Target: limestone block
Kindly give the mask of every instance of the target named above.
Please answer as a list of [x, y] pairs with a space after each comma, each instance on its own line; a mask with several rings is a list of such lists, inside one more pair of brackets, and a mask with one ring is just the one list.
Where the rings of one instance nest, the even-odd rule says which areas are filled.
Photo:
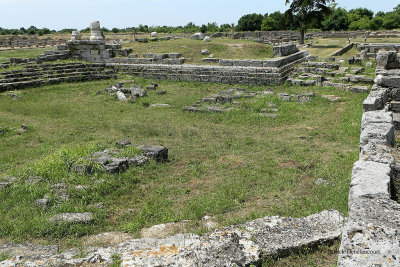
[[395, 138], [394, 137], [394, 126], [390, 123], [369, 123], [362, 131], [360, 137], [360, 145], [362, 146], [372, 142], [379, 144], [387, 145], [393, 147], [394, 145]]
[[100, 25], [99, 21], [93, 21], [90, 26], [91, 36], [90, 35], [90, 40], [102, 40], [104, 39], [102, 34], [101, 31]]
[[358, 160], [354, 165], [352, 173], [351, 180], [349, 195], [349, 209], [351, 210], [354, 202], [359, 198], [365, 196], [378, 196], [382, 198], [390, 199], [391, 195], [390, 188], [390, 175], [391, 169], [389, 164], [377, 163], [378, 162]]
[[393, 113], [391, 112], [387, 112], [384, 110], [377, 110], [373, 111], [368, 111], [363, 113], [361, 125], [361, 130], [364, 130], [369, 124], [374, 123], [376, 124], [381, 123], [391, 124], [393, 120]]

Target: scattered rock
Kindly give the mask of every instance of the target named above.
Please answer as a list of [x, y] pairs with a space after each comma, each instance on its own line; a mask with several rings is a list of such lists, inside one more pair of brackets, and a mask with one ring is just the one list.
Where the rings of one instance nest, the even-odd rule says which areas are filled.
[[312, 99], [315, 95], [315, 93], [311, 92], [312, 93], [297, 94], [299, 95], [294, 94], [290, 95], [286, 93], [278, 93], [277, 95], [284, 101], [293, 101], [302, 104], [306, 103], [312, 100]]
[[7, 94], [12, 97], [15, 101], [23, 97], [13, 92], [11, 92]]
[[37, 199], [35, 202], [36, 206], [40, 207], [41, 208], [47, 208], [50, 202], [51, 201], [47, 198], [42, 198], [44, 199]]
[[165, 95], [167, 92], [164, 90], [159, 90], [155, 93], [158, 95]]
[[140, 155], [136, 155], [132, 158], [128, 159], [129, 165], [138, 166], [142, 166], [147, 163], [149, 159], [148, 158], [148, 157]]
[[150, 85], [145, 88], [148, 90], [156, 90], [157, 87], [154, 85]]
[[89, 175], [93, 174], [94, 170], [92, 165], [88, 164], [78, 164], [80, 165], [76, 165], [72, 166], [71, 170], [79, 174], [84, 175]]
[[59, 214], [54, 216], [49, 219], [50, 222], [59, 223], [90, 223], [94, 221], [94, 217], [92, 213], [88, 212], [84, 213], [67, 213]]
[[205, 34], [203, 33], [196, 33], [192, 35], [191, 38], [192, 39], [199, 40], [203, 40], [205, 38]]
[[109, 164], [105, 165], [105, 170], [107, 173], [114, 174], [126, 171], [128, 169], [129, 165], [129, 158], [111, 158], [111, 162]]
[[158, 162], [164, 162], [168, 161], [168, 150], [167, 148], [163, 146], [151, 145], [142, 145], [137, 147], [142, 151], [143, 155], [149, 158], [151, 158], [157, 161]]
[[116, 95], [117, 95], [118, 100], [122, 101], [126, 101], [128, 100], [125, 94], [120, 91], [117, 91]]
[[43, 177], [39, 176], [31, 176], [24, 182], [27, 184], [33, 185], [42, 181], [43, 181]]
[[129, 146], [130, 146], [132, 145], [131, 141], [127, 140], [120, 140], [122, 141], [117, 141], [116, 144], [117, 147], [123, 148]]
[[332, 95], [323, 95], [320, 97], [327, 99], [332, 102], [335, 102], [341, 100], [341, 97], [336, 96]]
[[24, 133], [28, 131], [28, 126], [26, 124], [22, 124], [20, 129], [17, 130], [19, 131], [17, 132]]
[[171, 107], [171, 105], [167, 104], [152, 104], [148, 107], [150, 108], [163, 107]]
[[130, 89], [132, 96], [141, 97], [147, 96], [146, 95], [146, 91], [138, 87], [132, 86]]
[[202, 55], [210, 54], [210, 51], [207, 49], [202, 49], [201, 52]]
[[210, 54], [209, 57], [210, 58], [214, 58], [216, 56], [214, 54]]
[[211, 40], [210, 36], [204, 36], [206, 37], [202, 40], [205, 42], [211, 42]]
[[320, 186], [320, 185], [324, 186], [325, 185], [329, 185], [330, 183], [330, 182], [322, 178], [318, 178], [315, 182], [315, 185]]
[[86, 191], [88, 188], [88, 186], [82, 185], [77, 185], [76, 184], [75, 189], [81, 191]]

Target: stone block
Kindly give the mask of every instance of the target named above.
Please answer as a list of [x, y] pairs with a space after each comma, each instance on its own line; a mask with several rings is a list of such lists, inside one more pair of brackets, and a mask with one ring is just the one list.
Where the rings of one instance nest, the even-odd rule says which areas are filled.
[[387, 87], [391, 87], [400, 88], [400, 76], [389, 76], [377, 75], [375, 79], [375, 83], [380, 86]]
[[394, 128], [392, 124], [390, 123], [369, 123], [362, 131], [360, 137], [360, 146], [366, 145], [367, 144], [373, 142], [377, 144], [381, 144], [393, 147], [394, 145], [395, 140], [394, 133]]
[[390, 199], [391, 196], [390, 187], [391, 178], [390, 177], [391, 169], [389, 164], [377, 163], [378, 162], [358, 160], [354, 165], [352, 173], [351, 180], [349, 195], [349, 210], [351, 210], [353, 204], [358, 198], [368, 196], [378, 196], [382, 198]]
[[384, 110], [376, 110], [374, 111], [368, 111], [363, 113], [361, 125], [361, 130], [363, 130], [370, 124], [378, 124], [380, 123], [391, 124], [393, 120], [393, 113], [391, 112], [387, 112]]
[[373, 90], [365, 100], [364, 99], [363, 105], [364, 111], [368, 111], [377, 110], [383, 109], [387, 101], [388, 97], [388, 90], [382, 89], [378, 89], [380, 90]]

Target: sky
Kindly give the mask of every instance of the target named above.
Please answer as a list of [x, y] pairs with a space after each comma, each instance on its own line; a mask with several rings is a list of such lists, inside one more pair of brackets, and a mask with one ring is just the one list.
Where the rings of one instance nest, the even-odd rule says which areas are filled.
[[[0, 0], [0, 27], [7, 28], [13, 28], [28, 27], [33, 25], [39, 28], [48, 28], [57, 30], [68, 28], [83, 29], [90, 26], [90, 22], [96, 20], [100, 21], [102, 27], [111, 28], [122, 28], [136, 26], [140, 24], [152, 26], [159, 25], [165, 25], [172, 26], [185, 25], [189, 22], [193, 22], [197, 25], [205, 24], [209, 22], [216, 22], [220, 25], [226, 23], [236, 23], [242, 15], [253, 13], [259, 13], [263, 14], [278, 11], [284, 12], [289, 7], [285, 5], [285, 0]], [[337, 5], [348, 9], [360, 7], [365, 7], [375, 12], [382, 11], [391, 11], [399, 2], [395, 0], [361, 0], [357, 1], [349, 0], [336, 0]]]

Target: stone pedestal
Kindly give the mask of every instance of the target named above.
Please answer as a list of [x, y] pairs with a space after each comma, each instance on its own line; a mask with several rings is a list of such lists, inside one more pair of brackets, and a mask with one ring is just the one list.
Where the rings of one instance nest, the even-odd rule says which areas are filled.
[[98, 40], [102, 40], [104, 39], [102, 34], [100, 26], [100, 22], [98, 21], [93, 21], [91, 24], [90, 28], [91, 32], [90, 40], [94, 41]]

